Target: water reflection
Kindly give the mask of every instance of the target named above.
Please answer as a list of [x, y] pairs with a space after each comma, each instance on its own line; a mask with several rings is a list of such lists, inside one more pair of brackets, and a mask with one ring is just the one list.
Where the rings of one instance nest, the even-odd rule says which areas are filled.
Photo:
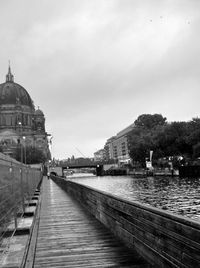
[[137, 178], [125, 177], [121, 176], [119, 177], [115, 177], [105, 176], [107, 177], [96, 178], [98, 177], [88, 178], [80, 178], [72, 179], [79, 183], [90, 186], [127, 199], [131, 201], [135, 201], [150, 205], [159, 208], [170, 211], [176, 214], [182, 215], [200, 221], [200, 178], [196, 179], [185, 179], [165, 177], [159, 177]]

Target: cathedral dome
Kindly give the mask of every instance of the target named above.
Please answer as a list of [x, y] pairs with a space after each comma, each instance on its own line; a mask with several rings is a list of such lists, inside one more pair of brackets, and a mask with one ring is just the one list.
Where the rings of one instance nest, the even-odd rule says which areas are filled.
[[11, 104], [16, 105], [16, 104], [30, 106], [28, 107], [34, 108], [33, 103], [30, 96], [26, 90], [20, 85], [14, 82], [13, 76], [11, 73], [10, 66], [8, 72], [8, 73], [6, 76], [6, 82], [1, 84], [0, 85], [0, 105], [7, 105]]

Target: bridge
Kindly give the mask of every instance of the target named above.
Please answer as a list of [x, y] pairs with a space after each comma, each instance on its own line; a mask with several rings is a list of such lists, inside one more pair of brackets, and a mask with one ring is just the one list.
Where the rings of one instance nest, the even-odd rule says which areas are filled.
[[64, 177], [64, 175], [65, 171], [73, 169], [81, 169], [88, 168], [95, 169], [96, 171], [96, 175], [98, 176], [102, 176], [103, 174], [103, 164], [93, 163], [87, 163], [83, 164], [77, 163], [79, 164], [72, 164], [68, 163], [66, 164], [62, 164], [59, 166], [50, 166], [49, 169], [50, 173], [54, 174], [55, 175], [59, 175], [63, 177]]
[[[200, 267], [200, 223], [175, 215], [165, 211], [135, 202], [130, 202], [124, 199], [79, 184], [57, 176], [52, 176], [49, 180], [37, 170], [30, 170], [27, 174], [26, 167], [14, 163], [6, 162], [0, 164], [4, 173], [10, 176], [9, 182], [1, 180], [1, 190], [0, 211], [7, 199], [18, 200], [7, 204], [12, 206], [12, 212], [5, 228], [5, 214], [1, 213], [0, 224], [1, 229], [0, 258], [0, 266], [4, 268], [13, 267], [44, 267], [145, 267]], [[18, 189], [20, 194], [13, 192], [12, 185]], [[21, 206], [22, 213], [17, 212], [16, 208]]]

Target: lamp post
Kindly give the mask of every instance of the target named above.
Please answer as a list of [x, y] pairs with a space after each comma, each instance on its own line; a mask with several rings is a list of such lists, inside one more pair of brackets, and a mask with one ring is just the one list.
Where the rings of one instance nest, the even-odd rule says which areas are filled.
[[26, 165], [27, 160], [26, 162], [26, 137], [24, 136], [22, 137], [24, 141], [24, 162]]
[[20, 142], [20, 143], [21, 163], [20, 171], [21, 185], [21, 192], [22, 204], [23, 212], [25, 211], [24, 196], [23, 178], [23, 151], [22, 136], [22, 122], [20, 121], [19, 120], [18, 124], [20, 127], [20, 140], [19, 138]]
[[19, 138], [20, 144], [20, 159], [22, 160], [20, 160], [22, 164], [23, 162], [23, 153], [22, 138], [22, 122], [20, 121], [19, 120], [18, 124], [20, 127], [20, 140]]

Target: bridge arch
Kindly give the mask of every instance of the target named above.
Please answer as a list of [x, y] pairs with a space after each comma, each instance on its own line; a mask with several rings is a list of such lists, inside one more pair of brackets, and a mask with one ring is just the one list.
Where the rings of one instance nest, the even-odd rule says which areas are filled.
[[95, 168], [96, 170], [96, 175], [99, 176], [103, 176], [103, 165], [96, 164], [92, 165], [77, 165], [73, 164], [75, 165], [68, 165], [62, 166], [62, 173], [64, 176], [64, 170], [72, 169], [85, 168]]

